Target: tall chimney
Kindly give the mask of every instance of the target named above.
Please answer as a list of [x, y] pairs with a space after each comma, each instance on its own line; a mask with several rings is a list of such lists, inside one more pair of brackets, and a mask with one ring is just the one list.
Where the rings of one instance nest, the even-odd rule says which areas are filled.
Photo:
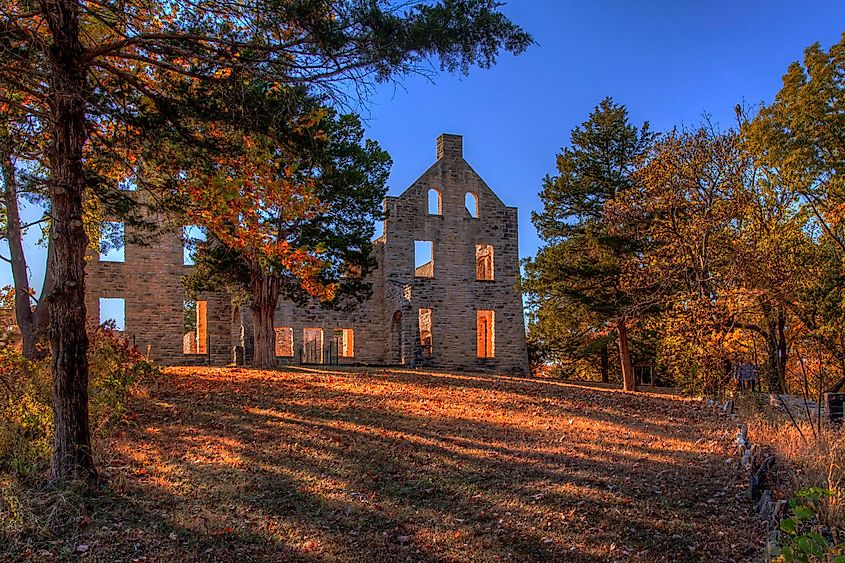
[[437, 139], [437, 160], [443, 159], [458, 160], [463, 159], [462, 148], [462, 135], [447, 134], [443, 133]]

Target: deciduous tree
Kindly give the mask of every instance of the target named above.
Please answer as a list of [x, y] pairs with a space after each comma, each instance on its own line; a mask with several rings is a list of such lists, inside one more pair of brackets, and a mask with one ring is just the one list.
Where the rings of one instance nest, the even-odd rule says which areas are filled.
[[[845, 87], [841, 78], [845, 72], [845, 35], [826, 52], [817, 43], [805, 50], [803, 62], [792, 63], [783, 77], [783, 85], [772, 104], [762, 107], [758, 113], [742, 130], [745, 147], [761, 168], [760, 188], [765, 196], [786, 198], [786, 204], [773, 207], [791, 217], [806, 219], [796, 227], [770, 221], [759, 223], [758, 232], [770, 235], [763, 239], [766, 257], [777, 261], [766, 265], [770, 271], [779, 272], [779, 279], [770, 279], [767, 284], [778, 307], [777, 318], [771, 325], [778, 332], [783, 334], [786, 312], [796, 315], [811, 337], [826, 348], [841, 364], [845, 359], [845, 350], [838, 325], [843, 302], [840, 289], [833, 280], [839, 277], [837, 271], [845, 253], [845, 177], [842, 173], [845, 141], [841, 132], [845, 127]], [[785, 344], [781, 344], [778, 357], [783, 365], [786, 361]], [[784, 243], [773, 249], [772, 239]], [[786, 268], [771, 266], [788, 263]]]
[[[187, 175], [185, 183], [189, 193], [189, 215], [208, 232], [207, 240], [198, 244], [195, 270], [184, 280], [191, 291], [224, 289], [244, 301], [252, 315], [254, 350], [253, 365], [262, 369], [276, 366], [274, 318], [279, 298], [284, 297], [301, 304], [314, 299], [324, 306], [344, 308], [369, 297], [371, 288], [365, 277], [375, 265], [371, 252], [373, 220], [380, 216], [390, 163], [389, 157], [373, 141], [363, 142], [363, 129], [354, 115], [337, 116], [330, 110], [314, 108], [317, 117], [308, 119], [301, 134], [308, 142], [284, 153], [278, 145], [269, 153], [262, 149], [259, 157], [237, 154], [223, 179], [218, 174], [207, 180], [205, 174]], [[270, 165], [261, 175], [262, 163]]]
[[[402, 3], [337, 0], [321, 2], [302, 0], [232, 2], [122, 2], [78, 0], [10, 0], [0, 10], [0, 103], [14, 106], [44, 122], [51, 208], [52, 272], [56, 284], [49, 295], [54, 385], [54, 477], [97, 477], [91, 449], [88, 420], [84, 266], [87, 244], [83, 204], [88, 187], [84, 166], [93, 136], [106, 139], [132, 138], [147, 124], [137, 114], [157, 114], [178, 129], [185, 90], [171, 90], [174, 76], [200, 86], [218, 81], [258, 78], [282, 86], [309, 85], [340, 96], [344, 91], [343, 80], [353, 79], [360, 85], [418, 70], [425, 61], [436, 57], [444, 69], [466, 71], [471, 65], [492, 66], [501, 50], [520, 52], [531, 43], [530, 37], [506, 18], [493, 0], [459, 0]], [[31, 107], [20, 103], [20, 93], [33, 97]], [[139, 185], [143, 170], [134, 169]]]
[[[2, 227], [2, 238], [8, 242], [9, 257], [0, 257], [10, 264], [13, 283], [12, 287], [15, 315], [22, 342], [22, 353], [32, 359], [44, 349], [37, 346], [46, 337], [49, 320], [47, 303], [42, 299], [36, 301], [33, 307], [34, 290], [31, 286], [23, 238], [27, 228], [43, 227], [49, 219], [47, 215], [26, 225], [21, 218], [20, 205], [22, 200], [39, 205], [43, 204], [46, 180], [39, 162], [33, 159], [39, 157], [31, 142], [38, 133], [30, 128], [33, 124], [14, 123], [7, 114], [0, 137], [0, 180], [3, 188], [2, 213], [0, 220]], [[48, 294], [52, 289], [52, 276], [46, 271], [40, 295]], [[48, 255], [52, 249], [47, 236]]]

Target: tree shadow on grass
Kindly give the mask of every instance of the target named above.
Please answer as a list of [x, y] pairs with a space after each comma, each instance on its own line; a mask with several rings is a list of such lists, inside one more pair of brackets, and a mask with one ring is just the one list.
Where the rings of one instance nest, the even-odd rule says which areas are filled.
[[[138, 407], [139, 425], [113, 440], [118, 456], [107, 465], [115, 491], [94, 519], [107, 521], [110, 532], [82, 530], [74, 541], [100, 541], [91, 551], [105, 559], [144, 556], [162, 560], [443, 561], [680, 561], [748, 559], [755, 555], [757, 522], [736, 495], [741, 481], [735, 468], [725, 463], [724, 452], [712, 453], [701, 441], [718, 427], [695, 406], [671, 397], [620, 395], [610, 391], [480, 376], [327, 370], [275, 372], [179, 369]], [[116, 532], [119, 519], [131, 521]]]

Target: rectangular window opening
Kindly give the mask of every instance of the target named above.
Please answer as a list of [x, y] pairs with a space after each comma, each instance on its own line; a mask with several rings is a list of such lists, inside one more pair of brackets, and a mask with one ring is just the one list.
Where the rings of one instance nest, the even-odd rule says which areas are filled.
[[495, 355], [495, 312], [492, 310], [477, 310], [477, 358], [493, 358]]
[[432, 309], [428, 308], [419, 308], [419, 322], [420, 344], [424, 357], [431, 357], [433, 352], [433, 337], [432, 326], [433, 318]]
[[487, 244], [476, 244], [476, 279], [481, 280], [490, 281], [494, 280], [494, 252], [493, 245]]
[[323, 330], [320, 328], [303, 328], [302, 362], [308, 364], [323, 364]]
[[433, 241], [415, 241], [415, 277], [434, 277], [434, 266], [433, 245]]
[[114, 330], [125, 331], [125, 300], [122, 298], [99, 298], [99, 321], [101, 325], [108, 323], [114, 323]]
[[334, 332], [334, 338], [338, 357], [350, 358], [354, 356], [354, 330], [346, 328], [344, 329], [336, 329]]
[[124, 223], [111, 221], [102, 222], [100, 233], [99, 250], [99, 261], [104, 262], [119, 262], [121, 263], [125, 261], [125, 236]]
[[294, 357], [293, 334], [293, 327], [275, 327], [275, 355], [278, 357]]
[[184, 302], [184, 314], [183, 321], [184, 325], [183, 342], [183, 354], [207, 354], [207, 301], [197, 301], [191, 300]]
[[194, 265], [196, 254], [198, 244], [207, 240], [204, 229], [198, 226], [192, 225], [188, 225], [183, 228], [183, 265]]

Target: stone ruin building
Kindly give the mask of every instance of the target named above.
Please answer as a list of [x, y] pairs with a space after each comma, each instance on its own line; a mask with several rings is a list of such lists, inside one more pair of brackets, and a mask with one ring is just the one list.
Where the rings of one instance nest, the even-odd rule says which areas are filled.
[[[522, 300], [516, 285], [519, 273], [517, 208], [506, 206], [462, 157], [462, 136], [443, 134], [437, 140], [437, 161], [399, 197], [385, 197], [384, 233], [373, 244], [379, 266], [372, 275], [373, 297], [351, 312], [329, 311], [316, 305], [303, 307], [282, 300], [275, 313], [276, 353], [280, 364], [336, 364], [421, 367], [503, 373], [524, 373], [528, 367]], [[252, 330], [249, 308], [234, 306], [228, 294], [216, 293], [198, 296], [197, 301], [187, 301], [180, 280], [192, 266], [184, 245], [184, 232], [165, 234], [152, 246], [126, 244], [120, 256], [94, 255], [87, 266], [87, 304], [90, 321], [101, 322], [122, 308], [125, 334], [145, 353], [162, 364], [230, 364], [235, 356], [251, 360]]]

